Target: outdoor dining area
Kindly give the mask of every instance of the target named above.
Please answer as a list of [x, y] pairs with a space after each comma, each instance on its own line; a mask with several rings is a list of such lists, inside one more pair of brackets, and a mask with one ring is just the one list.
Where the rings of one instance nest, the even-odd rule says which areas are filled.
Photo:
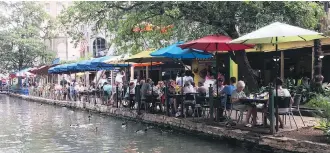
[[[227, 126], [234, 126], [237, 124], [243, 124], [246, 128], [257, 127], [263, 127], [269, 129], [269, 133], [274, 133], [285, 126], [287, 117], [290, 122], [291, 128], [295, 127], [298, 129], [297, 122], [292, 111], [293, 106], [299, 107], [299, 99], [295, 99], [295, 94], [282, 87], [283, 83], [280, 72], [280, 66], [276, 67], [277, 76], [270, 88], [262, 92], [251, 93], [247, 94], [244, 92], [246, 87], [246, 82], [239, 80], [235, 77], [227, 77], [227, 80], [219, 69], [217, 64], [214, 68], [215, 73], [207, 72], [205, 79], [196, 81], [194, 75], [193, 70], [185, 65], [184, 60], [211, 59], [220, 53], [224, 53], [229, 51], [238, 52], [256, 47], [258, 45], [273, 44], [276, 52], [281, 43], [304, 41], [327, 38], [320, 33], [281, 23], [276, 22], [233, 40], [230, 37], [222, 35], [210, 35], [194, 40], [187, 42], [180, 41], [163, 48], [157, 49], [150, 49], [125, 58], [119, 58], [119, 56], [106, 56], [69, 64], [63, 64], [49, 67], [47, 75], [51, 75], [50, 79], [39, 88], [37, 84], [30, 86], [30, 95], [37, 96], [59, 100], [79, 101], [110, 106], [113, 107], [135, 110], [139, 113], [153, 113], [176, 117], [187, 118], [198, 121], [202, 120], [209, 122], [223, 122]], [[149, 67], [144, 71], [152, 71], [153, 66], [176, 62], [180, 64], [182, 69], [174, 79], [170, 77], [154, 82], [152, 77], [134, 78], [134, 65], [144, 67]], [[77, 78], [77, 73], [95, 73], [95, 77], [94, 81], [89, 81], [87, 77], [83, 78]], [[70, 76], [70, 79], [58, 78], [64, 74]], [[106, 77], [105, 72], [110, 72], [110, 78]], [[278, 66], [282, 64], [281, 60], [278, 60]], [[300, 118], [304, 124], [303, 118], [300, 113]], [[291, 121], [293, 122], [295, 126], [291, 126]]]

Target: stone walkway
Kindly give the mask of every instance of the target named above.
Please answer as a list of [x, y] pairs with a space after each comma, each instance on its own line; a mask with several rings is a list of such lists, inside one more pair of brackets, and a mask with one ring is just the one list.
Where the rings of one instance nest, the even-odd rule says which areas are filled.
[[[307, 117], [303, 116], [303, 121], [302, 121], [300, 116], [292, 116], [294, 117], [294, 120], [293, 119], [291, 116], [289, 121], [289, 116], [286, 116], [286, 124], [285, 124], [283, 129], [279, 129], [281, 130], [279, 132], [295, 130], [297, 130], [297, 129], [298, 126], [298, 129], [303, 127], [308, 127], [315, 126], [317, 123], [317, 119], [314, 117]], [[258, 123], [262, 123], [262, 113], [258, 112]], [[235, 113], [232, 113], [231, 118], [235, 118]], [[246, 114], [245, 112], [243, 119], [244, 122], [246, 118]], [[290, 119], [291, 121], [292, 128], [291, 129], [290, 123]], [[297, 127], [296, 126], [294, 122], [294, 121], [295, 120], [297, 124]], [[270, 124], [268, 120], [268, 125]], [[305, 123], [305, 126], [304, 125]]]

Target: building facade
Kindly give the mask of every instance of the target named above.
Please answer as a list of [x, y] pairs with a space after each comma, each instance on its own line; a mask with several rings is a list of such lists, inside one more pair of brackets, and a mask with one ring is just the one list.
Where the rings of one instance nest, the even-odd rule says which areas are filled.
[[[96, 34], [91, 30], [91, 26], [87, 25], [80, 25], [79, 28], [84, 34], [84, 39], [75, 46], [71, 39], [65, 32], [61, 33], [56, 37], [51, 40], [45, 40], [45, 43], [49, 50], [56, 52], [56, 57], [60, 59], [60, 61], [75, 60], [79, 59], [81, 57], [86, 57], [90, 55], [94, 57], [99, 57], [111, 54], [113, 51], [109, 52], [109, 49], [113, 50], [107, 41], [106, 29], [102, 32]], [[41, 3], [47, 13], [55, 20], [65, 9], [71, 5], [73, 5], [73, 1], [42, 1], [38, 3]]]

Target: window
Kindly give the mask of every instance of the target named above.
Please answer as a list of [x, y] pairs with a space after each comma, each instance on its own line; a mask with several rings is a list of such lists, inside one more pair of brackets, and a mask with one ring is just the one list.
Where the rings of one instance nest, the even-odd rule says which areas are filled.
[[104, 38], [101, 38], [100, 37], [96, 38], [93, 42], [93, 55], [94, 57], [98, 57], [105, 56], [107, 51], [106, 48], [106, 42]]
[[48, 12], [49, 14], [50, 10], [50, 5], [51, 4], [47, 3], [46, 2], [45, 7], [46, 12]]
[[83, 33], [85, 30], [85, 29], [84, 25], [81, 25], [80, 28]]
[[63, 9], [63, 4], [59, 2], [55, 3], [58, 5], [56, 7], [57, 15], [59, 15]]

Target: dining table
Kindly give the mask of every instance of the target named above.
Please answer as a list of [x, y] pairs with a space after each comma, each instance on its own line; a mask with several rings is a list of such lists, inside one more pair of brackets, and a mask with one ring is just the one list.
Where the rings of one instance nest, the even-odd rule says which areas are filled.
[[[268, 102], [268, 98], [252, 98], [249, 97], [245, 98], [241, 98], [240, 101], [241, 103], [253, 106], [254, 107], [256, 107], [257, 104], [264, 104], [262, 105], [266, 106]], [[263, 115], [263, 125], [266, 126], [267, 124], [267, 115]]]

